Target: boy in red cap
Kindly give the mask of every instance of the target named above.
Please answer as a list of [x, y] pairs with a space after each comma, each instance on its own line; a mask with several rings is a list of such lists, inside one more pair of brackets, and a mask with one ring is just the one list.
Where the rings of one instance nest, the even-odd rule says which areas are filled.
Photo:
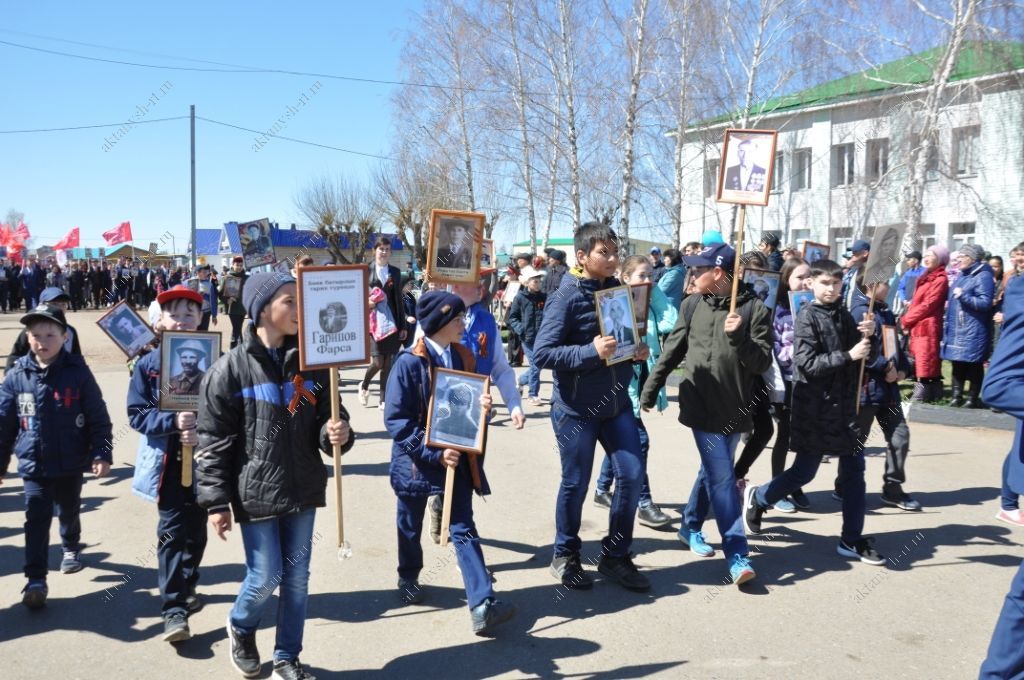
[[[158, 409], [160, 384], [160, 352], [154, 351], [142, 357], [134, 367], [127, 398], [127, 410], [131, 426], [141, 434], [132, 485], [133, 493], [158, 505], [159, 518], [157, 529], [158, 580], [164, 622], [163, 641], [178, 642], [191, 638], [187, 617], [203, 606], [196, 593], [200, 563], [207, 543], [206, 512], [196, 503], [194, 487], [182, 487], [182, 445], [197, 445], [196, 414], [163, 412]], [[200, 293], [179, 285], [156, 296], [161, 312], [155, 331], [196, 331], [202, 316], [203, 299]]]

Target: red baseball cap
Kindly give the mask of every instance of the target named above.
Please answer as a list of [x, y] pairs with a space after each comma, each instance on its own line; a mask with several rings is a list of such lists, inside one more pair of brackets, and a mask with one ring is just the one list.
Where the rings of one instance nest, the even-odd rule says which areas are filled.
[[184, 285], [178, 285], [157, 295], [157, 301], [161, 306], [175, 299], [184, 299], [193, 301], [201, 306], [203, 303], [203, 296], [199, 293], [191, 289]]

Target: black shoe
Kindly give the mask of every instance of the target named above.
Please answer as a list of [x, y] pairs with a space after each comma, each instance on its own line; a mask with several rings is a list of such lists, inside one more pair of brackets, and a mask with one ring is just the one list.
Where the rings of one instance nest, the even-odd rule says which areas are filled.
[[748, 534], [761, 534], [761, 524], [764, 510], [758, 506], [756, 498], [756, 492], [759, 486], [749, 486], [745, 488], [744, 497], [744, 509], [743, 516], [745, 529]]
[[810, 506], [810, 500], [802, 490], [797, 490], [790, 495], [790, 499], [796, 507], [802, 510], [808, 509]]
[[841, 502], [842, 502], [843, 499], [842, 494], [840, 490], [837, 489], [832, 492], [831, 497], [835, 500]]
[[428, 503], [428, 507], [430, 523], [429, 532], [432, 539], [435, 544], [440, 544], [440, 536], [443, 507], [443, 503], [442, 496], [434, 496]]
[[594, 504], [600, 507], [611, 509], [613, 500], [613, 496], [606, 491], [596, 490], [594, 496]]
[[976, 400], [972, 397], [968, 397], [967, 399], [963, 401], [962, 408], [966, 409], [970, 409], [979, 408], [976, 404]]
[[583, 570], [578, 553], [565, 556], [556, 556], [550, 566], [550, 571], [555, 578], [561, 581], [562, 585], [568, 588], [580, 590], [588, 590], [592, 588], [593, 581], [590, 575]]
[[191, 634], [187, 620], [187, 615], [183, 613], [177, 612], [164, 619], [164, 632], [162, 638], [164, 642], [174, 643], [184, 641], [191, 638]]
[[518, 611], [514, 605], [493, 598], [489, 598], [481, 604], [471, 610], [471, 619], [473, 632], [479, 636], [489, 636], [495, 627], [512, 619]]
[[864, 563], [876, 566], [884, 565], [886, 562], [885, 558], [875, 551], [873, 545], [874, 539], [870, 537], [864, 537], [857, 541], [851, 545], [841, 540], [837, 547], [837, 553], [842, 556], [857, 559]]
[[245, 678], [256, 678], [261, 672], [261, 665], [256, 644], [255, 633], [245, 634], [235, 629], [231, 623], [230, 614], [226, 625], [230, 646], [231, 663]]
[[399, 596], [406, 604], [418, 604], [422, 602], [424, 598], [424, 592], [417, 579], [407, 579], [399, 578], [398, 583], [398, 590]]
[[298, 658], [291, 660], [285, 660], [275, 661], [273, 664], [272, 680], [316, 680], [315, 676], [305, 671], [302, 666]]
[[201, 610], [204, 605], [201, 599], [194, 589], [191, 589], [189, 594], [186, 598], [185, 606], [188, 613], [193, 614]]
[[23, 605], [30, 609], [35, 610], [41, 609], [45, 606], [48, 593], [48, 587], [45, 580], [41, 579], [34, 579], [29, 581], [23, 591], [23, 597], [22, 601]]
[[640, 573], [632, 561], [630, 554], [620, 557], [614, 557], [607, 555], [603, 555], [598, 564], [598, 572], [615, 581], [623, 587], [631, 591], [644, 592], [650, 590], [650, 583], [646, 576]]
[[902, 490], [902, 486], [898, 484], [884, 485], [881, 497], [882, 502], [887, 505], [893, 506], [906, 511], [919, 511], [923, 508], [920, 503], [912, 498]]
[[651, 505], [640, 507], [638, 511], [638, 520], [641, 525], [652, 528], [660, 528], [670, 523], [673, 519], [663, 512], [658, 505], [652, 503]]

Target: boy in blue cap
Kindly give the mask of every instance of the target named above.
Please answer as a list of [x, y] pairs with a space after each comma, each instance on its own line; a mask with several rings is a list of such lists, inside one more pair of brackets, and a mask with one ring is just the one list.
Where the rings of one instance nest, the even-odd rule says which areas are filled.
[[[450, 533], [465, 586], [473, 633], [481, 636], [489, 635], [495, 627], [511, 619], [516, 613], [515, 607], [496, 598], [482, 552], [472, 513], [472, 493], [490, 494], [480, 457], [462, 454], [451, 448], [439, 449], [425, 445], [428, 408], [432, 392], [432, 379], [437, 367], [473, 372], [476, 364], [472, 353], [459, 343], [464, 333], [465, 305], [457, 295], [442, 291], [430, 291], [421, 296], [417, 304], [416, 317], [425, 335], [399, 354], [388, 380], [384, 413], [385, 426], [393, 439], [390, 479], [397, 498], [399, 595], [411, 605], [423, 600], [423, 591], [417, 579], [423, 566], [423, 555], [420, 543], [424, 515], [429, 496], [444, 494], [446, 466], [456, 468], [454, 488], [452, 493]], [[491, 396], [482, 394], [479, 402], [486, 412], [491, 406]]]
[[81, 545], [80, 502], [84, 471], [91, 470], [97, 478], [106, 475], [112, 462], [112, 425], [98, 384], [82, 358], [68, 353], [64, 348], [67, 326], [63, 311], [59, 307], [43, 303], [21, 318], [27, 330], [30, 353], [19, 359], [7, 374], [0, 389], [0, 484], [8, 467], [12, 450], [18, 459], [18, 470], [23, 479], [26, 508], [25, 534], [26, 548], [25, 576], [29, 580], [23, 592], [23, 604], [32, 609], [44, 607], [47, 596], [47, 556], [50, 530], [55, 504], [58, 508], [63, 552], [61, 573], [75, 573], [83, 568], [80, 557]]

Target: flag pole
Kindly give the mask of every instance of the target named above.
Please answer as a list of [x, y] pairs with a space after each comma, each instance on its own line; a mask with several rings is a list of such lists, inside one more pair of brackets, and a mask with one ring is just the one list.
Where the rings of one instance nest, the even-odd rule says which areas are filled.
[[195, 105], [190, 105], [190, 125], [191, 147], [191, 241], [192, 245], [191, 250], [191, 267], [194, 272], [197, 262], [196, 223], [196, 190], [195, 167]]

